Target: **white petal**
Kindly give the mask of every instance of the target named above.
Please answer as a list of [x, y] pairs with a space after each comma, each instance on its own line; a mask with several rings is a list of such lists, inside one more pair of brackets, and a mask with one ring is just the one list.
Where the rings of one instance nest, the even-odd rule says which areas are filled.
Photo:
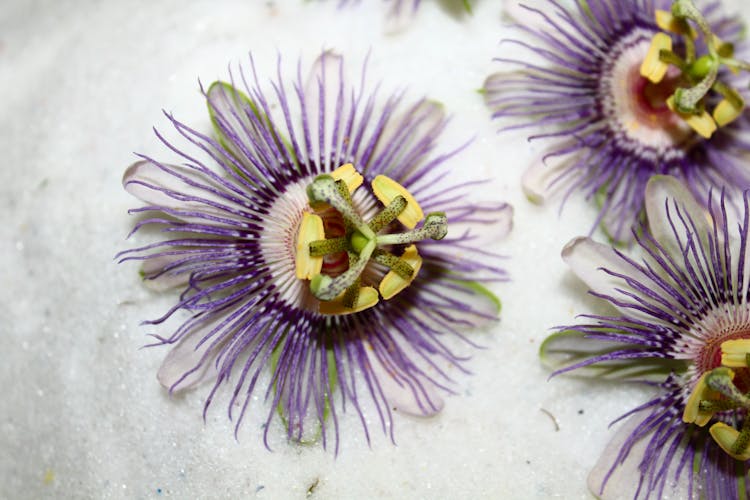
[[[648, 412], [643, 412], [629, 417], [619, 428], [614, 437], [606, 447], [595, 467], [591, 472], [588, 478], [588, 486], [592, 493], [604, 500], [618, 500], [633, 499], [639, 482], [640, 475], [639, 466], [645, 452], [650, 436], [649, 434], [633, 445], [624, 461], [615, 469], [609, 477], [603, 490], [602, 484], [621, 450], [623, 445], [637, 427], [642, 423]], [[682, 472], [678, 484], [674, 482], [675, 473], [684, 449], [684, 444], [680, 444], [677, 449], [668, 469], [664, 472], [666, 479], [663, 498], [672, 498], [677, 499], [688, 498], [688, 483], [687, 478], [689, 463]], [[641, 492], [642, 497], [644, 493], [645, 484]]]
[[485, 99], [492, 109], [492, 98], [495, 97], [498, 92], [503, 86], [503, 81], [511, 75], [517, 75], [521, 72], [498, 72], [490, 75], [486, 78], [483, 87], [483, 92], [485, 96]]
[[[671, 252], [673, 258], [680, 260], [683, 256], [675, 236], [675, 229], [682, 242], [686, 242], [686, 230], [680, 218], [678, 210], [689, 223], [688, 216], [695, 225], [702, 242], [705, 244], [705, 236], [710, 230], [710, 216], [707, 210], [701, 207], [685, 186], [675, 178], [670, 176], [654, 176], [649, 181], [646, 188], [645, 204], [651, 233], [659, 243]], [[671, 225], [667, 214], [667, 208], [672, 221]], [[692, 226], [688, 231], [693, 232]]]
[[438, 331], [446, 328], [445, 317], [451, 318], [455, 323], [446, 323], [450, 327], [455, 328], [463, 334], [467, 324], [476, 329], [498, 319], [502, 306], [500, 299], [490, 290], [480, 283], [472, 281], [444, 278], [432, 282], [429, 287], [421, 287], [419, 292], [427, 307], [415, 309], [412, 313], [421, 321], [434, 326]]
[[407, 1], [393, 1], [387, 15], [385, 25], [385, 32], [389, 35], [395, 35], [404, 31], [412, 22], [415, 16], [417, 4], [411, 0]]
[[549, 151], [544, 151], [534, 158], [531, 163], [524, 172], [521, 181], [522, 189], [528, 200], [536, 204], [542, 204], [555, 191], [560, 189], [564, 184], [559, 183], [555, 183], [555, 179], [568, 167], [573, 158], [560, 156], [550, 156]]
[[612, 296], [619, 295], [614, 288], [626, 289], [630, 288], [622, 278], [612, 276], [601, 269], [603, 269], [634, 278], [643, 283], [647, 283], [651, 281], [628, 263], [618, 256], [612, 247], [594, 241], [587, 237], [579, 237], [570, 241], [563, 249], [561, 254], [563, 259], [578, 277], [588, 285], [591, 290], [597, 293]]
[[164, 291], [173, 288], [185, 285], [189, 280], [190, 276], [190, 272], [174, 273], [169, 271], [165, 272], [154, 278], [149, 277], [159, 273], [166, 267], [178, 261], [186, 258], [186, 255], [162, 255], [144, 260], [141, 267], [141, 271], [144, 277], [144, 284], [149, 288], [155, 291]]
[[[210, 354], [201, 365], [201, 361], [212, 345], [212, 339], [208, 339], [199, 347], [198, 343], [203, 339], [203, 335], [193, 333], [179, 341], [166, 356], [157, 374], [157, 378], [162, 386], [173, 391], [181, 391], [192, 387], [204, 381], [215, 379], [218, 373], [214, 362], [216, 350]], [[183, 379], [184, 374], [194, 369], [196, 370]]]
[[[508, 235], [513, 227], [513, 207], [506, 203], [495, 212], [495, 220], [490, 231], [493, 235], [492, 238], [495, 242], [504, 238]], [[482, 204], [478, 204], [481, 210]]]
[[[540, 349], [540, 359], [544, 365], [552, 370], [561, 370], [591, 358], [609, 353], [627, 347], [623, 343], [608, 341], [586, 339], [584, 333], [572, 330], [567, 330], [550, 335], [543, 343]], [[656, 383], [663, 382], [668, 375], [674, 371], [674, 365], [668, 360], [650, 358], [634, 359], [633, 360], [623, 359], [602, 362], [578, 368], [573, 373], [577, 376], [582, 376], [603, 379], [649, 381]]]
[[383, 365], [370, 345], [366, 345], [365, 348], [371, 372], [376, 378], [381, 389], [391, 408], [397, 412], [417, 416], [431, 416], [441, 411], [444, 406], [444, 402], [440, 394], [440, 390], [428, 381], [422, 381], [422, 387], [411, 387], [401, 380], [401, 386], [391, 371]]
[[[380, 172], [402, 184], [419, 165], [413, 163], [414, 159], [423, 160], [425, 155], [417, 153], [411, 149], [418, 145], [424, 138], [435, 134], [439, 128], [444, 126], [445, 113], [442, 105], [438, 102], [424, 100], [387, 122], [372, 156], [373, 160], [369, 164], [386, 163], [386, 165]], [[400, 143], [394, 153], [393, 143]], [[398, 167], [398, 171], [391, 170]], [[403, 140], [406, 134], [407, 140]]]
[[[179, 198], [184, 196], [198, 198], [224, 206], [236, 205], [225, 198], [205, 189], [191, 185], [169, 171], [191, 180], [200, 185], [211, 186], [212, 181], [197, 171], [188, 168], [170, 165], [163, 165], [164, 169], [154, 163], [143, 160], [134, 163], [127, 168], [123, 176], [123, 186], [127, 192], [148, 204], [169, 209], [188, 211], [197, 211], [226, 217], [227, 213], [219, 209], [211, 207], [200, 201], [187, 201]], [[193, 219], [184, 216], [184, 220]], [[218, 186], [217, 190], [225, 189]]]
[[509, 203], [483, 202], [479, 201], [471, 205], [473, 213], [470, 221], [455, 221], [451, 220], [451, 214], [464, 212], [463, 207], [456, 208], [454, 213], [449, 206], [445, 211], [448, 217], [449, 228], [447, 238], [458, 237], [463, 239], [470, 238], [470, 245], [475, 248], [494, 252], [499, 241], [504, 240], [513, 228], [514, 209]]
[[[578, 277], [588, 285], [593, 292], [615, 298], [629, 304], [638, 304], [620, 291], [628, 292], [647, 302], [651, 308], [657, 309], [666, 317], [674, 316], [676, 310], [687, 317], [691, 314], [667, 293], [662, 290], [665, 281], [673, 290], [680, 291], [683, 285], [675, 282], [664, 273], [655, 280], [649, 277], [618, 255], [612, 247], [595, 242], [589, 238], [579, 237], [568, 243], [562, 251], [563, 260], [568, 264]], [[663, 323], [663, 319], [635, 308], [625, 307], [611, 304], [627, 316], [654, 323]], [[645, 295], [642, 288], [648, 288], [668, 303], [664, 304]], [[660, 267], [650, 257], [643, 257], [658, 274]], [[626, 278], [637, 283], [639, 288], [629, 286]], [[619, 275], [614, 277], [610, 272]], [[669, 322], [668, 327], [674, 327]]]
[[533, 11], [523, 7], [523, 4], [534, 8], [534, 4], [527, 1], [511, 0], [505, 0], [503, 3], [503, 16], [505, 20], [532, 29], [549, 29], [549, 26], [541, 15]]
[[246, 95], [228, 83], [218, 81], [211, 84], [206, 94], [207, 103], [215, 131], [221, 144], [250, 171], [255, 171], [253, 164], [247, 160], [247, 154], [241, 150], [237, 143], [242, 143], [250, 150], [256, 149], [253, 144], [264, 145], [266, 141], [258, 128], [263, 118], [259, 109], [255, 107]]
[[[314, 158], [321, 158], [325, 161], [343, 161], [343, 158], [332, 158], [332, 153], [344, 150], [342, 144], [345, 139], [341, 132], [346, 124], [342, 122], [349, 115], [344, 105], [348, 97], [343, 93], [346, 86], [343, 70], [343, 57], [329, 50], [322, 53], [313, 64], [305, 88], [305, 99], [308, 124], [311, 131], [312, 147]], [[329, 166], [330, 171], [342, 165], [334, 164]], [[320, 123], [320, 118], [324, 119], [324, 124]], [[322, 151], [319, 138], [322, 138]], [[335, 124], [338, 117], [339, 123]]]

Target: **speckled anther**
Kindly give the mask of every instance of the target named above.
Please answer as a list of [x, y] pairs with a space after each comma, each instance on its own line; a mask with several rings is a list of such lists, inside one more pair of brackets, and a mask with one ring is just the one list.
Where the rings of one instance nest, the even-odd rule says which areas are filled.
[[701, 427], [705, 426], [711, 419], [713, 412], [709, 411], [701, 410], [701, 402], [712, 399], [716, 397], [715, 393], [705, 383], [706, 374], [703, 374], [698, 381], [685, 406], [682, 419], [686, 423], [693, 423]]

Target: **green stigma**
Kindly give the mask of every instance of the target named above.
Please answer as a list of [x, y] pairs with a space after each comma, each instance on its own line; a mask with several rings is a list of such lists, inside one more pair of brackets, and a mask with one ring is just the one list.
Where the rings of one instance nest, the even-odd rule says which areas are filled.
[[[361, 311], [375, 305], [381, 297], [387, 301], [410, 285], [419, 272], [422, 262], [414, 243], [427, 239], [440, 240], [446, 236], [448, 228], [447, 217], [441, 212], [424, 215], [420, 206], [405, 188], [386, 176], [379, 175], [372, 182], [372, 191], [384, 207], [368, 221], [363, 220], [353, 205], [351, 195], [362, 184], [362, 176], [348, 163], [332, 173], [316, 177], [307, 188], [310, 207], [315, 211], [323, 212], [332, 208], [343, 219], [344, 234], [326, 238], [323, 221], [319, 215], [306, 213], [301, 221], [297, 241], [296, 264], [298, 278], [309, 280], [311, 293], [320, 301], [320, 312], [324, 314], [344, 314]], [[348, 269], [334, 277], [323, 273], [323, 257], [343, 252], [348, 256]], [[378, 285], [378, 290], [362, 284], [362, 273], [371, 260], [389, 269]], [[378, 234], [385, 228], [397, 220], [407, 228], [405, 232]], [[390, 252], [390, 246], [406, 246], [400, 256]], [[420, 227], [416, 225], [424, 219]]]
[[[656, 23], [665, 32], [654, 35], [648, 52], [641, 66], [641, 75], [654, 83], [660, 83], [671, 66], [679, 69], [683, 86], [678, 87], [667, 100], [667, 105], [701, 136], [708, 140], [718, 127], [724, 126], [738, 118], [744, 109], [744, 101], [737, 91], [719, 79], [720, 68], [726, 67], [734, 73], [750, 69], [750, 64], [733, 58], [733, 44], [723, 42], [711, 29], [703, 15], [695, 6], [692, 0], [673, 0], [671, 12], [656, 10]], [[718, 94], [722, 99], [710, 113], [707, 107], [707, 98], [711, 93]], [[678, 54], [673, 51], [672, 36], [681, 37], [684, 54]], [[707, 53], [697, 54], [696, 41], [700, 35], [703, 40]]]

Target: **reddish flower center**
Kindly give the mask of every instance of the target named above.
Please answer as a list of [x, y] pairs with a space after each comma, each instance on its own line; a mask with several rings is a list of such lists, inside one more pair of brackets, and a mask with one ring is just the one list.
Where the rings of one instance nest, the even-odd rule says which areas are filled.
[[620, 108], [621, 113], [619, 117], [627, 135], [650, 145], [670, 145], [679, 144], [692, 134], [691, 130], [682, 119], [667, 107], [666, 101], [674, 92], [680, 80], [679, 70], [672, 68], [661, 82], [654, 84], [640, 74], [640, 65], [632, 65], [628, 71], [625, 96], [621, 96], [628, 102], [623, 102]]
[[[321, 217], [323, 224], [326, 239], [331, 239], [346, 236], [345, 221], [339, 212], [330, 206], [324, 209], [315, 211], [315, 214]], [[349, 266], [349, 259], [346, 251], [336, 252], [323, 257], [323, 265], [320, 273], [333, 277], [339, 276], [347, 270]]]
[[674, 113], [667, 106], [666, 101], [674, 92], [677, 86], [679, 75], [668, 75], [660, 82], [655, 84], [639, 75], [633, 77], [631, 83], [632, 89], [632, 93], [636, 101], [636, 112], [642, 117], [644, 122], [651, 122], [657, 124], [665, 122], [670, 124], [674, 117]]
[[[746, 327], [729, 333], [723, 332], [708, 340], [700, 350], [696, 359], [696, 364], [699, 374], [707, 373], [716, 368], [722, 366], [722, 344], [727, 341], [732, 340], [750, 339], [750, 328]], [[750, 387], [742, 387], [745, 385], [743, 380], [747, 377], [740, 377], [735, 379], [735, 383], [742, 392], [750, 391]], [[748, 369], [743, 369], [733, 368], [736, 372], [739, 370], [748, 371]]]
[[674, 92], [680, 82], [680, 72], [675, 67], [670, 68], [665, 76], [658, 84], [654, 84], [640, 74], [641, 65], [649, 49], [652, 32], [637, 31], [622, 41], [620, 47], [611, 51], [616, 55], [611, 65], [606, 68], [600, 85], [600, 100], [603, 112], [608, 121], [617, 141], [622, 148], [659, 162], [682, 155], [685, 143], [695, 135], [691, 128], [677, 115], [668, 109], [666, 101]]

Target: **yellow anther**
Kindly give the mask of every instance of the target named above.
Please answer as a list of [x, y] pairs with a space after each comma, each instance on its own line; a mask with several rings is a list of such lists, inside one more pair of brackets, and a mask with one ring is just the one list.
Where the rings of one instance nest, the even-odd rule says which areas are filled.
[[379, 299], [377, 290], [371, 287], [361, 287], [357, 300], [353, 308], [349, 308], [343, 304], [344, 297], [347, 292], [343, 292], [332, 301], [321, 301], [319, 305], [319, 313], [326, 315], [344, 315], [359, 312], [369, 308], [377, 304]]
[[747, 360], [747, 354], [750, 354], [750, 340], [746, 339], [727, 340], [721, 344], [721, 351], [722, 355], [721, 360], [721, 365], [732, 368], [744, 368], [748, 367]]
[[388, 300], [399, 293], [409, 285], [417, 275], [422, 265], [422, 259], [418, 253], [415, 245], [411, 245], [405, 249], [404, 254], [399, 258], [411, 266], [414, 272], [409, 280], [405, 279], [393, 271], [389, 271], [379, 284], [379, 290], [384, 300]]
[[741, 114], [744, 108], [744, 102], [741, 106], [737, 107], [729, 99], [723, 99], [716, 107], [713, 112], [713, 118], [718, 125], [719, 126], [724, 126], [733, 121]]
[[640, 72], [641, 75], [654, 83], [659, 83], [664, 77], [670, 65], [660, 59], [660, 50], [672, 51], [672, 41], [669, 35], [662, 33], [656, 33], [653, 37], [647, 54], [641, 65]]
[[417, 223], [425, 217], [420, 206], [411, 194], [400, 184], [384, 175], [378, 175], [372, 182], [373, 191], [377, 198], [387, 207], [393, 199], [400, 195], [407, 201], [406, 207], [397, 218], [405, 226], [410, 229], [415, 228]]
[[671, 12], [662, 10], [655, 10], [655, 18], [657, 26], [662, 30], [682, 35], [686, 35], [693, 39], [697, 38], [697, 33], [690, 25], [683, 20], [674, 17]]
[[678, 114], [691, 128], [705, 139], [709, 139], [716, 130], [717, 129], [717, 125], [712, 116], [705, 110], [701, 114], [681, 113], [675, 109], [674, 101], [674, 97], [672, 96], [667, 99], [666, 103], [669, 109]]
[[733, 451], [738, 439], [740, 436], [740, 432], [725, 423], [717, 422], [709, 429], [710, 434], [720, 447], [730, 456], [738, 460], [745, 461], [750, 459], [750, 446], [746, 446], [744, 450], [738, 453]]
[[342, 180], [345, 182], [350, 193], [353, 193], [363, 182], [363, 176], [357, 172], [351, 163], [347, 163], [334, 170], [330, 175], [336, 180]]
[[295, 262], [296, 266], [296, 278], [310, 280], [314, 276], [320, 273], [323, 265], [323, 257], [312, 257], [310, 254], [310, 243], [314, 241], [321, 240], [325, 238], [323, 222], [319, 216], [305, 212], [301, 221], [297, 237]]
[[704, 373], [698, 381], [685, 406], [682, 419], [686, 423], [694, 423], [701, 427], [705, 426], [711, 419], [713, 413], [701, 411], [699, 405], [702, 400], [717, 399], [718, 393], [707, 386], [705, 380], [707, 373]]

